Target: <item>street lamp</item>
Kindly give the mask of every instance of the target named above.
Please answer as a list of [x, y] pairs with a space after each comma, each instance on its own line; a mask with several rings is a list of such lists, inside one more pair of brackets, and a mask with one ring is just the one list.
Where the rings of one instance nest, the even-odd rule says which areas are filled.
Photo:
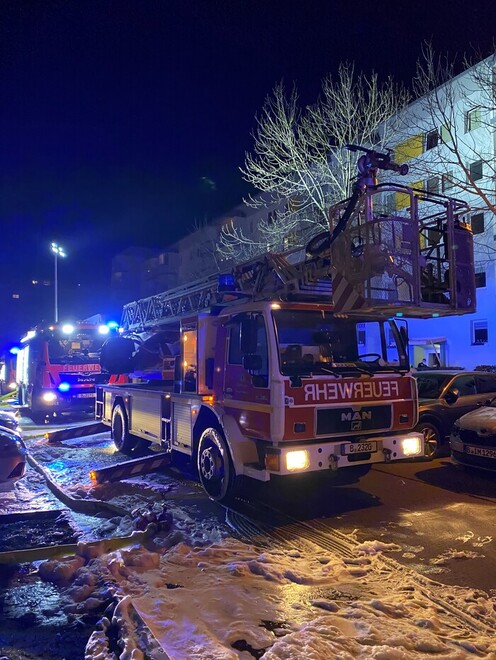
[[52, 242], [51, 245], [51, 249], [54, 255], [54, 288], [55, 302], [54, 300], [55, 308], [55, 322], [58, 323], [58, 273], [57, 269], [58, 261], [58, 257], [65, 257], [67, 256], [63, 248], [56, 243]]

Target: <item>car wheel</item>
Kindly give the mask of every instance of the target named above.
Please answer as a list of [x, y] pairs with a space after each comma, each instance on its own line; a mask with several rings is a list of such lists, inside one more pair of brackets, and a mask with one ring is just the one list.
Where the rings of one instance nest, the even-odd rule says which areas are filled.
[[200, 437], [197, 455], [197, 466], [199, 478], [203, 488], [211, 499], [220, 502], [225, 502], [233, 496], [240, 478], [236, 476], [235, 471], [226, 441], [219, 430], [212, 428], [207, 428]]
[[441, 435], [437, 426], [433, 423], [426, 421], [420, 421], [415, 430], [423, 434], [424, 438], [424, 456], [429, 459], [434, 459], [439, 455], [442, 442], [441, 439]]
[[111, 421], [112, 437], [115, 445], [118, 450], [124, 453], [130, 453], [136, 446], [138, 442], [138, 438], [130, 434], [127, 415], [123, 405], [119, 403], [115, 405], [112, 414], [112, 423]]

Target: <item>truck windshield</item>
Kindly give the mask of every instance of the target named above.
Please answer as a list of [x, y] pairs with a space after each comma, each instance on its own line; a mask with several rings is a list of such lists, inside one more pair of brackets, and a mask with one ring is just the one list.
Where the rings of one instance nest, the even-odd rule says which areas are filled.
[[82, 331], [80, 332], [75, 332], [69, 336], [58, 334], [54, 334], [48, 341], [48, 352], [50, 364], [84, 364], [95, 363], [99, 361], [99, 352], [106, 337], [91, 331]]
[[348, 372], [359, 373], [372, 373], [388, 371], [409, 371], [408, 359], [402, 346], [402, 341], [397, 327], [393, 321], [361, 321], [348, 318], [337, 318], [330, 312], [314, 310], [272, 310], [278, 341], [280, 368], [282, 375], [304, 375], [334, 373], [344, 374]]

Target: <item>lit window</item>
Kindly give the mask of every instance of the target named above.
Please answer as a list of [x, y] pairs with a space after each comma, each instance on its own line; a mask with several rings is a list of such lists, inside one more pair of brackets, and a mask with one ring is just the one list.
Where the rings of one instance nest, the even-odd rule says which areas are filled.
[[12, 296], [13, 299], [20, 299], [20, 294], [16, 293], [13, 293]]
[[395, 162], [399, 163], [403, 163], [416, 157], [420, 156], [423, 152], [423, 134], [413, 136], [395, 146], [394, 157]]
[[488, 326], [487, 321], [471, 321], [472, 337], [472, 345], [479, 345], [484, 344], [488, 342]]
[[481, 107], [475, 107], [465, 113], [465, 132], [469, 132], [474, 130], [478, 128], [482, 125]]
[[35, 285], [39, 284], [38, 283], [38, 280], [32, 280], [32, 284]]
[[427, 133], [425, 137], [425, 151], [427, 151], [437, 146], [439, 142], [439, 134], [437, 130], [432, 130]]
[[471, 162], [469, 166], [470, 176], [473, 181], [477, 181], [483, 177], [483, 164], [482, 160], [478, 160], [480, 161]]
[[484, 213], [480, 212], [471, 216], [471, 225], [473, 234], [481, 234], [485, 231], [484, 220]]
[[43, 281], [43, 286], [50, 286], [50, 281], [45, 281], [47, 280]]
[[475, 273], [475, 284], [477, 288], [481, 288], [486, 287], [486, 273], [484, 272], [477, 272], [479, 273]]

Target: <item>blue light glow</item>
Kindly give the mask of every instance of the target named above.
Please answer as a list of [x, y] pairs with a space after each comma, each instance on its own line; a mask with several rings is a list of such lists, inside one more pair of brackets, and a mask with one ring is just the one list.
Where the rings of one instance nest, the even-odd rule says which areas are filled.
[[58, 387], [58, 390], [61, 392], [66, 392], [70, 390], [70, 384], [66, 382], [61, 382]]
[[108, 328], [112, 329], [116, 329], [120, 326], [119, 325], [116, 321], [109, 321], [107, 324]]
[[11, 348], [9, 352], [13, 355], [17, 355], [18, 354], [20, 350], [19, 347], [15, 346]]

